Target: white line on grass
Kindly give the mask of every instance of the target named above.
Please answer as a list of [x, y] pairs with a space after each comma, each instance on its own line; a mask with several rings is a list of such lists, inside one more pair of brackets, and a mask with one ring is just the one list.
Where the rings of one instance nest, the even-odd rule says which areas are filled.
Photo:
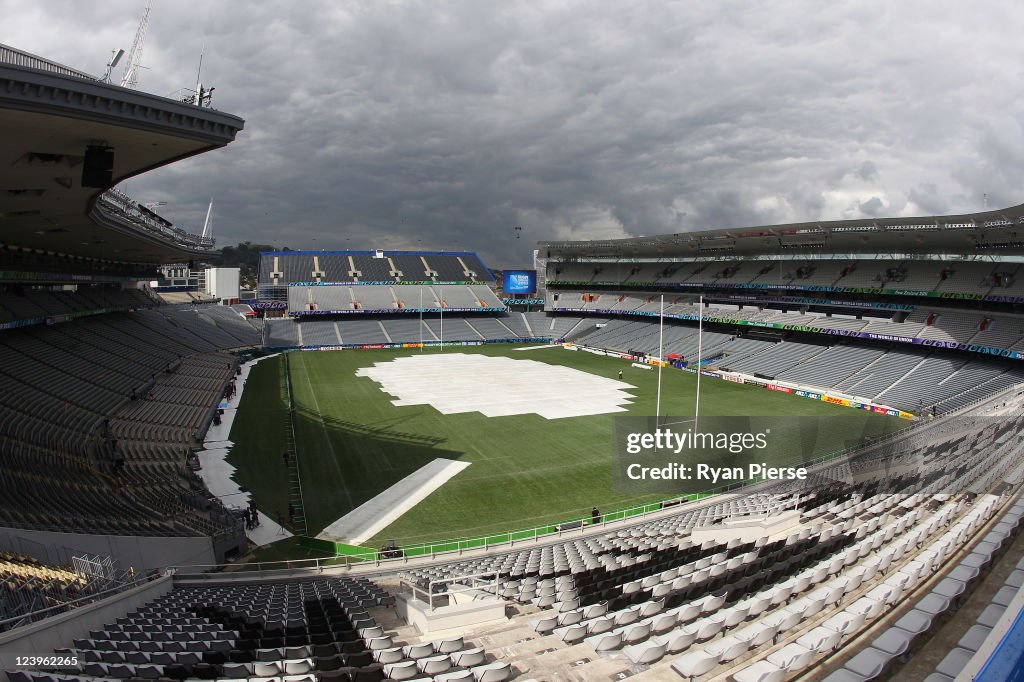
[[333, 447], [326, 424], [323, 417], [316, 393], [309, 378], [309, 374], [303, 361], [303, 374], [313, 398], [314, 404], [319, 422], [331, 456], [332, 463], [342, 482], [342, 488], [350, 509], [354, 507], [354, 502], [345, 482], [345, 478], [339, 465], [336, 453]]

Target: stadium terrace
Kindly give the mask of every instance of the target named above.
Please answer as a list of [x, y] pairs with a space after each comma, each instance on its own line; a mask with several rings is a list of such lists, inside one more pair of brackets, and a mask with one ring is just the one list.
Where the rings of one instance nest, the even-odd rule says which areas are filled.
[[[1024, 206], [962, 215], [804, 223], [611, 240], [541, 242], [533, 270], [496, 273], [473, 251], [277, 251], [260, 253], [256, 291], [244, 299], [209, 235], [184, 231], [115, 185], [185, 158], [216, 165], [246, 122], [212, 108], [202, 87], [188, 102], [146, 94], [0, 44], [0, 182], [0, 539], [0, 672], [10, 682], [253, 680], [272, 682], [472, 681], [544, 679], [729, 680], [1013, 679], [1022, 669], [1024, 466], [1024, 276], [1021, 239]], [[649, 470], [645, 479], [701, 478], [707, 486], [627, 495], [609, 488], [614, 419], [643, 419], [659, 428], [671, 417], [692, 422], [710, 416], [820, 419], [819, 444], [746, 467], [706, 461], [699, 472]], [[172, 271], [196, 272], [205, 261], [205, 284], [168, 284]]]

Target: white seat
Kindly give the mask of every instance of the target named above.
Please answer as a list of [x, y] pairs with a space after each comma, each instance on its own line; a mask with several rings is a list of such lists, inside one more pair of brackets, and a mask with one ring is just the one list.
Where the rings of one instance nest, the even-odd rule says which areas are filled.
[[637, 644], [625, 647], [623, 651], [627, 658], [635, 664], [641, 664], [650, 665], [660, 660], [666, 654], [667, 643], [656, 638], [641, 644]]
[[755, 622], [747, 626], [732, 633], [732, 636], [738, 639], [748, 640], [751, 650], [773, 640], [777, 632], [777, 627], [770, 626], [760, 622]]
[[705, 647], [705, 651], [710, 654], [719, 656], [719, 662], [724, 663], [735, 659], [747, 652], [749, 649], [749, 641], [736, 638], [732, 636], [725, 636], [709, 644]]
[[651, 627], [649, 622], [637, 622], [621, 628], [623, 643], [632, 644], [643, 640], [649, 637], [651, 632]]
[[701, 612], [701, 604], [699, 602], [682, 605], [677, 612], [677, 622], [682, 623], [687, 623], [697, 618]]
[[451, 669], [451, 663], [449, 655], [445, 654], [419, 659], [416, 663], [418, 670], [426, 675], [432, 676], [446, 672]]
[[671, 666], [676, 672], [684, 677], [691, 679], [703, 675], [716, 667], [719, 661], [718, 657], [703, 650], [698, 650], [686, 654], [672, 662]]
[[844, 636], [858, 631], [863, 625], [865, 621], [865, 615], [844, 611], [834, 615], [822, 623], [823, 627], [830, 629]]
[[556, 629], [554, 633], [562, 641], [568, 644], [573, 644], [583, 640], [587, 635], [587, 626], [582, 624], [576, 624], [563, 628]]
[[503, 682], [511, 677], [511, 665], [506, 661], [500, 661], [487, 665], [479, 666], [472, 669], [477, 682]]
[[469, 668], [483, 664], [485, 660], [485, 655], [482, 648], [474, 648], [456, 652], [449, 653], [449, 657], [453, 665], [458, 667]]
[[597, 652], [606, 651], [617, 649], [622, 646], [622, 634], [619, 630], [595, 635], [588, 637], [583, 641]]
[[614, 623], [617, 628], [634, 622], [639, 619], [639, 615], [638, 610], [635, 608], [630, 608], [617, 612], [614, 617]]
[[796, 643], [810, 650], [820, 653], [832, 651], [838, 646], [842, 638], [842, 634], [830, 629], [821, 626], [817, 626], [796, 640]]
[[664, 636], [667, 645], [666, 649], [667, 653], [678, 653], [690, 647], [696, 640], [698, 625], [695, 623], [671, 631]]
[[419, 673], [416, 661], [409, 660], [399, 662], [386, 664], [383, 669], [385, 676], [392, 680], [408, 680], [416, 677]]
[[847, 611], [854, 613], [858, 613], [864, 616], [866, 620], [871, 620], [883, 612], [885, 607], [885, 603], [877, 601], [866, 596], [858, 599], [847, 607]]
[[725, 610], [725, 619], [723, 623], [723, 629], [727, 630], [734, 627], [743, 622], [747, 617], [748, 613], [748, 609], [741, 605], [737, 605]]
[[817, 653], [814, 649], [809, 649], [797, 643], [791, 643], [766, 657], [766, 660], [789, 673], [792, 672], [797, 672], [807, 667], [813, 659]]
[[698, 623], [697, 640], [702, 641], [709, 639], [721, 632], [724, 622], [724, 614], [715, 614], [696, 622]]
[[787, 672], [780, 668], [765, 660], [761, 660], [733, 674], [732, 679], [736, 682], [782, 682], [785, 678]]

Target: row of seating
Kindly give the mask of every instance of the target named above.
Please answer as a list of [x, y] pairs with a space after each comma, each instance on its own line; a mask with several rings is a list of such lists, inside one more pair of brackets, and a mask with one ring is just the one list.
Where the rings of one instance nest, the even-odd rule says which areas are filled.
[[910, 291], [923, 293], [946, 292], [957, 294], [1021, 296], [1024, 290], [1017, 277], [1019, 266], [1015, 263], [964, 261], [829, 260], [825, 259], [768, 261], [738, 259], [727, 262], [662, 263], [548, 262], [546, 275], [548, 284], [580, 285], [585, 283], [614, 285], [627, 284], [634, 286], [666, 284], [725, 287], [753, 286], [766, 288], [809, 289], [826, 287]]

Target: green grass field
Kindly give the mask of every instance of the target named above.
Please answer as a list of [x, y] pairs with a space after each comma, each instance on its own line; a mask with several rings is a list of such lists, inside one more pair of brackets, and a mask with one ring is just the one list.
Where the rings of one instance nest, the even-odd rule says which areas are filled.
[[[604, 511], [666, 498], [666, 494], [630, 495], [612, 493], [612, 414], [549, 420], [533, 414], [488, 418], [478, 412], [444, 415], [428, 405], [393, 407], [391, 397], [369, 378], [354, 376], [359, 368], [421, 350], [348, 350], [327, 352], [297, 352], [290, 355], [296, 436], [308, 528], [310, 536], [436, 457], [470, 461], [471, 465], [365, 545], [374, 546], [393, 538], [403, 545], [524, 528], [586, 515], [594, 504]], [[231, 433], [235, 445], [229, 459], [240, 485], [253, 492], [262, 511], [283, 514], [287, 506], [287, 474], [280, 454], [285, 447], [286, 414], [280, 388], [285, 364], [281, 356], [260, 362], [250, 374]], [[907, 426], [898, 419], [714, 379], [703, 379], [701, 386], [701, 415], [822, 416], [836, 419], [823, 448], [834, 450], [849, 444], [850, 434], [879, 433]], [[517, 352], [507, 344], [446, 349], [445, 351], [499, 355], [563, 365], [613, 379], [621, 369], [626, 382], [636, 386], [629, 415], [654, 415], [657, 372], [637, 369], [622, 360], [554, 348]], [[666, 368], [663, 374], [662, 415], [693, 415], [695, 375]], [[480, 386], [481, 401], [501, 401], [502, 386]]]

